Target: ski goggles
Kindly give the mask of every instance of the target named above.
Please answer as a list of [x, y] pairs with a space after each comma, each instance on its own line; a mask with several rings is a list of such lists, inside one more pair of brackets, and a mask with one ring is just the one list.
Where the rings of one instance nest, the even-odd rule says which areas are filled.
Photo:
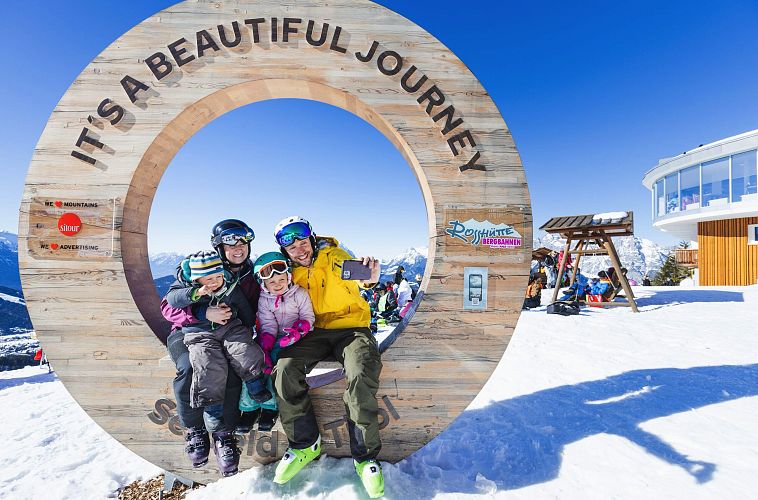
[[262, 280], [266, 280], [270, 278], [275, 274], [285, 274], [289, 271], [289, 267], [286, 262], [282, 261], [272, 261], [264, 266], [256, 273], [258, 277]]
[[296, 240], [303, 240], [312, 236], [312, 231], [308, 224], [301, 222], [294, 222], [289, 224], [276, 233], [275, 238], [278, 244], [283, 247], [286, 247], [292, 244]]
[[212, 238], [212, 244], [215, 246], [222, 244], [233, 246], [240, 242], [246, 244], [254, 240], [255, 236], [251, 229], [248, 231], [242, 228], [231, 228], [224, 231], [223, 233]]

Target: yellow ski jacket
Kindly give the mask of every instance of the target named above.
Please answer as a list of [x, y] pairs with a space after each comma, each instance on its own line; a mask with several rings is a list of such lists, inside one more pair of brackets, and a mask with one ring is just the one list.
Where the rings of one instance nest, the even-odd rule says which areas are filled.
[[360, 286], [356, 280], [341, 280], [341, 272], [342, 262], [353, 258], [344, 250], [339, 248], [337, 239], [330, 237], [317, 237], [318, 252], [315, 260], [310, 267], [297, 266], [292, 269], [293, 281], [300, 286], [308, 291], [313, 307], [315, 315], [315, 327], [329, 329], [368, 327], [371, 319], [370, 307], [360, 293]]

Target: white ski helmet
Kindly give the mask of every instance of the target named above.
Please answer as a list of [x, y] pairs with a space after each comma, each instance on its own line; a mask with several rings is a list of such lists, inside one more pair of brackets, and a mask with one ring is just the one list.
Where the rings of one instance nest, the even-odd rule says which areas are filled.
[[293, 243], [297, 240], [309, 239], [311, 243], [314, 253], [314, 257], [317, 250], [316, 243], [316, 236], [309, 221], [299, 216], [290, 216], [280, 221], [275, 228], [275, 239], [282, 252], [287, 255], [285, 248]]
[[290, 216], [280, 221], [276, 226], [274, 235], [277, 242], [280, 246], [287, 246], [293, 242], [293, 239], [304, 239], [307, 237], [315, 236], [311, 225], [309, 221], [299, 216]]

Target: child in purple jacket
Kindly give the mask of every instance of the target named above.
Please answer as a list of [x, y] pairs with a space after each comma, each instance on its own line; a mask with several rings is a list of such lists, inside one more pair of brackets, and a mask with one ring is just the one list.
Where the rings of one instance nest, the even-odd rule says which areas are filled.
[[[260, 256], [253, 265], [254, 276], [261, 285], [261, 293], [258, 303], [258, 319], [260, 326], [256, 340], [264, 352], [266, 383], [270, 392], [274, 394], [270, 373], [281, 349], [293, 344], [313, 329], [315, 318], [310, 297], [306, 290], [292, 282], [290, 262], [281, 252], [269, 252]], [[236, 433], [247, 434], [257, 418], [259, 431], [271, 431], [279, 413], [275, 396], [262, 403], [253, 400], [243, 386], [240, 401], [240, 409], [242, 413]]]

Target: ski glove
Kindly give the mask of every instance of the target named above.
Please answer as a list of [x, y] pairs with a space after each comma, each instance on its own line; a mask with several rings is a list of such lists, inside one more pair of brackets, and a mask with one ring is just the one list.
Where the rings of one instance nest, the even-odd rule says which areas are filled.
[[264, 364], [263, 373], [267, 375], [271, 374], [273, 367], [273, 365], [270, 354], [276, 342], [276, 340], [274, 336], [264, 332], [261, 332], [257, 338], [258, 343], [263, 351], [264, 357]]
[[297, 342], [311, 330], [311, 324], [306, 320], [301, 319], [294, 322], [293, 327], [283, 329], [287, 334], [279, 339], [279, 346], [283, 348], [291, 345]]

